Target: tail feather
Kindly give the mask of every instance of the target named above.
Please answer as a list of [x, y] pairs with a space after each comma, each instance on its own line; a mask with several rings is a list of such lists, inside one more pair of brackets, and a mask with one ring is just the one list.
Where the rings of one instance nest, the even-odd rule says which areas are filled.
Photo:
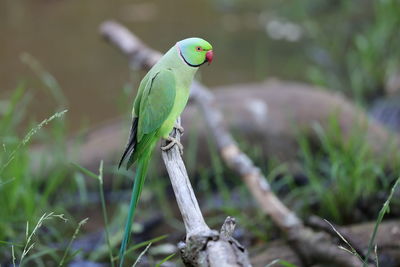
[[141, 156], [137, 163], [137, 171], [136, 171], [132, 194], [130, 204], [128, 216], [126, 223], [125, 231], [123, 239], [120, 250], [119, 257], [120, 260], [119, 265], [121, 267], [123, 266], [125, 253], [128, 245], [135, 212], [146, 176], [147, 172], [148, 166], [151, 156], [155, 143], [155, 142], [147, 149], [146, 154]]
[[138, 117], [134, 117], [132, 121], [131, 129], [130, 132], [130, 136], [124, 152], [122, 156], [118, 165], [118, 168], [121, 168], [120, 167], [126, 158], [130, 158], [132, 154], [135, 150], [137, 142], [137, 131], [138, 121]]

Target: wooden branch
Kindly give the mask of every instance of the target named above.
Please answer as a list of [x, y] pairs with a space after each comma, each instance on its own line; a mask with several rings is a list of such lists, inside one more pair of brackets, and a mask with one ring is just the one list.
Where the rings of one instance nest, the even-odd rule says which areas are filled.
[[112, 21], [107, 21], [100, 26], [100, 31], [101, 35], [109, 41], [116, 46], [129, 58], [129, 62], [133, 68], [140, 69], [146, 69], [148, 70], [159, 60], [162, 55], [160, 52], [154, 50], [143, 44], [141, 40], [132, 34], [128, 29], [117, 23]]
[[[287, 235], [288, 240], [296, 249], [305, 264], [309, 264], [317, 262], [326, 263], [336, 263], [343, 267], [360, 266], [361, 262], [355, 257], [337, 248], [337, 245], [332, 245], [331, 240], [328, 235], [321, 233], [316, 234], [311, 229], [304, 227], [302, 221], [281, 202], [272, 191], [265, 177], [246, 154], [241, 151], [225, 126], [222, 113], [219, 110], [211, 92], [199, 83], [194, 81], [191, 88], [191, 97], [199, 106], [205, 118], [206, 123], [216, 142], [222, 157], [226, 164], [233, 170], [239, 174], [248, 187], [262, 209], [266, 214], [270, 215], [275, 224]], [[129, 58], [132, 66], [138, 68], [149, 69], [159, 59], [161, 55], [143, 44], [138, 38], [133, 36], [126, 28], [119, 24], [114, 22], [106, 22], [101, 25], [100, 31], [102, 35], [123, 51]]]
[[[178, 146], [173, 146], [170, 150], [162, 152], [162, 157], [167, 169], [178, 205], [180, 211], [183, 219], [186, 230], [186, 242], [181, 242], [179, 245], [183, 261], [188, 266], [208, 266], [212, 267], [245, 266], [251, 266], [246, 250], [236, 240], [232, 238], [235, 223], [234, 219], [228, 217], [223, 224], [221, 232], [211, 230], [205, 222], [192, 188]], [[174, 129], [169, 135], [180, 141], [180, 132]], [[176, 123], [180, 126], [180, 117]]]
[[199, 106], [205, 118], [206, 123], [215, 140], [221, 155], [225, 163], [234, 171], [240, 175], [264, 212], [269, 214], [278, 227], [285, 231], [292, 228], [301, 227], [301, 220], [284, 205], [275, 195], [271, 190], [270, 186], [266, 178], [261, 172], [259, 168], [255, 166], [251, 159], [239, 149], [231, 134], [228, 131], [224, 121], [222, 112], [218, 108], [214, 97], [211, 92], [197, 82], [193, 85], [191, 97]]
[[[185, 225], [187, 239], [194, 235], [205, 233], [207, 234], [211, 231], [205, 222], [189, 180], [186, 169], [177, 146], [173, 146], [170, 150], [162, 152], [162, 157], [168, 172], [178, 205], [180, 211]], [[169, 135], [180, 141], [180, 133], [175, 130]], [[180, 117], [177, 122], [180, 126]]]

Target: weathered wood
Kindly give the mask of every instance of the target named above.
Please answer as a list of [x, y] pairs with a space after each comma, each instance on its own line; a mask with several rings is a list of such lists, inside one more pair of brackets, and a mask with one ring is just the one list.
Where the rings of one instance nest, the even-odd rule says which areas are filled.
[[[234, 220], [228, 217], [224, 224], [220, 233], [214, 230], [211, 230], [205, 222], [194, 193], [182, 159], [179, 149], [175, 144], [170, 150], [162, 151], [162, 157], [167, 169], [178, 205], [180, 211], [183, 219], [186, 230], [186, 241], [179, 244], [180, 249], [183, 261], [186, 266], [235, 267], [246, 266], [251, 266], [246, 250], [237, 241], [232, 238], [234, 227]], [[173, 130], [170, 136], [180, 141], [180, 134], [178, 130]], [[180, 118], [176, 123], [180, 126]]]
[[301, 227], [302, 222], [278, 199], [272, 191], [268, 182], [259, 169], [246, 154], [240, 150], [227, 128], [223, 119], [223, 115], [217, 106], [215, 98], [208, 90], [199, 83], [195, 83], [193, 87], [194, 89], [192, 95], [193, 100], [199, 105], [204, 117], [209, 130], [213, 136], [222, 157], [226, 164], [233, 170], [240, 175], [264, 212], [269, 215], [279, 228], [285, 231], [288, 229]]
[[[185, 225], [186, 231], [187, 239], [194, 235], [204, 233], [208, 233], [211, 231], [205, 222], [196, 198], [192, 188], [190, 182], [186, 169], [177, 146], [173, 146], [170, 150], [162, 152], [162, 157], [169, 175], [178, 205]], [[180, 141], [180, 134], [175, 130], [169, 135], [173, 137], [178, 141]], [[180, 126], [180, 118], [178, 123]]]

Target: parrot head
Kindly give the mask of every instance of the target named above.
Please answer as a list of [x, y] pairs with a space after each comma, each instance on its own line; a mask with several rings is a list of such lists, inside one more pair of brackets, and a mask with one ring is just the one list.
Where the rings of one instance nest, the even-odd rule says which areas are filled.
[[210, 64], [213, 58], [213, 53], [211, 44], [204, 40], [200, 38], [188, 38], [177, 42], [176, 45], [180, 55], [186, 64], [192, 67], [198, 67], [202, 65], [207, 62]]

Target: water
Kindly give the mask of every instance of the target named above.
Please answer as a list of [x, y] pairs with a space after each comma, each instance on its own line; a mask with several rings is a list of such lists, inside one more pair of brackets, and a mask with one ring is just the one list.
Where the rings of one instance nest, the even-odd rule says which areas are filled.
[[72, 129], [78, 130], [82, 125], [92, 125], [115, 117], [121, 113], [121, 109], [117, 104], [121, 102], [122, 88], [130, 78], [126, 58], [99, 37], [98, 28], [101, 22], [108, 19], [113, 19], [123, 23], [136, 33], [141, 39], [154, 48], [165, 51], [178, 40], [192, 36], [204, 37], [214, 45], [215, 59], [211, 66], [202, 68], [201, 79], [206, 85], [211, 86], [259, 81], [271, 76], [290, 79], [301, 79], [302, 46], [297, 42], [276, 41], [267, 36], [265, 28], [260, 19], [261, 10], [227, 9], [218, 5], [218, 1], [154, 0], [146, 1], [106, 0], [0, 0], [0, 98], [7, 97], [20, 81], [24, 81], [35, 98], [29, 107], [30, 115], [39, 120], [53, 113], [58, 106], [55, 100], [33, 72], [20, 59], [22, 53], [28, 53], [34, 57], [58, 80], [68, 101], [68, 119]]

